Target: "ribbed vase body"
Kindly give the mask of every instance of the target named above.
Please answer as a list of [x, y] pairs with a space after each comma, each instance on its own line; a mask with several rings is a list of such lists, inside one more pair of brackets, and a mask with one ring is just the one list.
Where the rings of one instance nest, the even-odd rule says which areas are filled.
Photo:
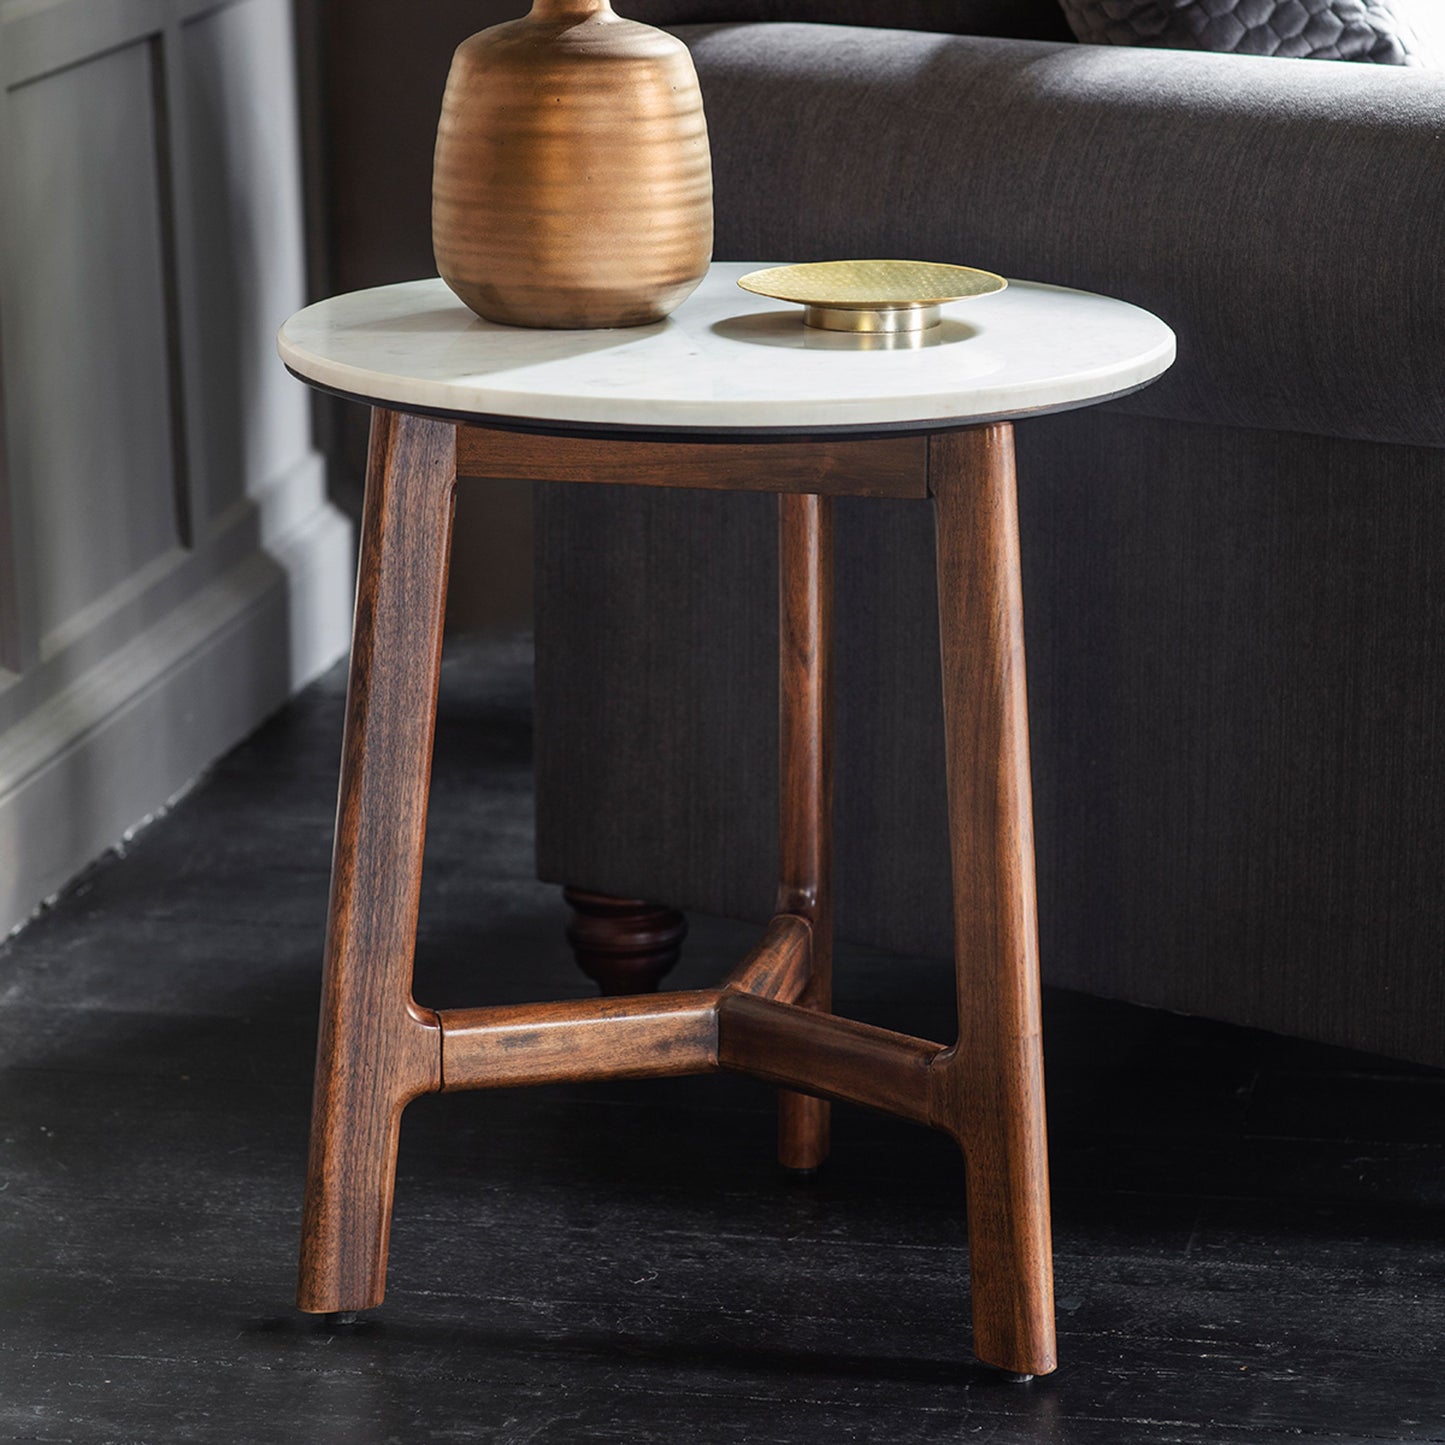
[[605, 0], [536, 0], [529, 16], [475, 34], [457, 49], [447, 85], [436, 147], [433, 194], [433, 240], [439, 274], [472, 310], [488, 320], [530, 327], [589, 328], [641, 325], [661, 319], [685, 299], [706, 272], [712, 249], [712, 195], [710, 157], [700, 92], [690, 56], [682, 43], [662, 31], [618, 17]]

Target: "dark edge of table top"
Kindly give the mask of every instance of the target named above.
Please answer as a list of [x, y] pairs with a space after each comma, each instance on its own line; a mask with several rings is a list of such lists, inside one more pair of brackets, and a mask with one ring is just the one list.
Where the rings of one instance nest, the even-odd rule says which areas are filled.
[[311, 379], [287, 363], [283, 363], [292, 376], [314, 390], [357, 404], [478, 426], [483, 428], [559, 437], [602, 438], [638, 441], [687, 441], [719, 444], [785, 442], [814, 438], [843, 437], [861, 440], [957, 430], [1051, 415], [1102, 405], [1143, 390], [1160, 378], [1156, 376], [1130, 386], [1070, 403], [962, 418], [946, 418], [899, 422], [756, 428], [738, 427], [661, 426], [645, 427], [614, 423], [590, 423], [493, 415], [395, 402], [348, 391]]

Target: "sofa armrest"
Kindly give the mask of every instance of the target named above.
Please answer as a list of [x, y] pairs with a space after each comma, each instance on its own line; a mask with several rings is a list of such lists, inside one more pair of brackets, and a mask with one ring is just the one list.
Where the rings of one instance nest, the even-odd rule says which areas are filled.
[[1121, 406], [1178, 419], [1445, 447], [1445, 71], [786, 24], [682, 27], [701, 75], [714, 153], [718, 257], [783, 261], [869, 255], [944, 260], [1115, 294], [1156, 311], [1179, 333], [1179, 364], [1166, 378]]

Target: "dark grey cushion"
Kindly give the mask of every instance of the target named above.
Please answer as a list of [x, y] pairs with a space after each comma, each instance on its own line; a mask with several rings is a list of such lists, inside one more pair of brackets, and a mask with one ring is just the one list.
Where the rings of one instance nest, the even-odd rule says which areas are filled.
[[1025, 38], [1069, 40], [1069, 28], [1057, 0], [617, 0], [616, 9], [627, 17], [660, 26], [718, 22], [761, 21], [808, 22]]
[[699, 69], [714, 150], [718, 258], [787, 261], [905, 253], [1118, 295], [1157, 311], [1180, 335], [1177, 367], [1126, 405], [1180, 419], [1445, 446], [1441, 338], [1445, 333], [1444, 73], [1399, 67], [1296, 64], [1285, 60], [798, 25], [683, 28]]
[[1085, 42], [1195, 49], [1242, 54], [1374, 62], [1397, 65], [1420, 62], [1414, 37], [1389, 0], [1060, 0], [1075, 34]]

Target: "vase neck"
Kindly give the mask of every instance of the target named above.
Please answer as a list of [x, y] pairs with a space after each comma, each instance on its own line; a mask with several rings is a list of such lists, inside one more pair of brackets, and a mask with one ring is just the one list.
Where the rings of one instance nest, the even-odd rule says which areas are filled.
[[533, 0], [529, 18], [546, 21], [583, 20], [595, 14], [611, 12], [611, 0]]

